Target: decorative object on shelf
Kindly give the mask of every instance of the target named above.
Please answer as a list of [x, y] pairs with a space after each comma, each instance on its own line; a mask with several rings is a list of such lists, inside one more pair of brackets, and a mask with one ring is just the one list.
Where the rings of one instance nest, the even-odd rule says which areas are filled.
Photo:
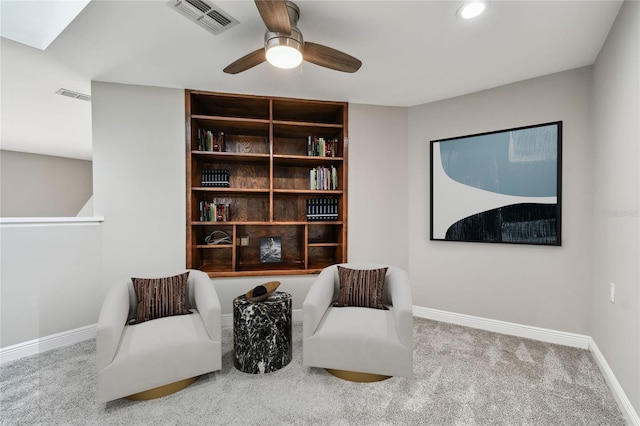
[[267, 237], [260, 237], [260, 263], [280, 263], [282, 260], [282, 241], [281, 237], [277, 236], [271, 236]]
[[230, 206], [228, 203], [222, 204], [206, 201], [202, 201], [199, 203], [200, 219], [201, 222], [222, 222], [230, 220]]
[[307, 143], [307, 155], [310, 156], [333, 157], [337, 156], [336, 152], [338, 147], [339, 142], [337, 138], [333, 138], [329, 139], [324, 137], [308, 136]]
[[548, 123], [452, 138], [431, 141], [430, 240], [479, 242], [494, 242], [561, 246], [561, 161], [562, 121]]
[[307, 207], [307, 212], [306, 216], [308, 221], [337, 221], [339, 216], [339, 206], [337, 198], [313, 198], [306, 201]]
[[277, 288], [279, 287], [280, 283], [279, 281], [271, 281], [264, 284], [257, 286], [248, 292], [246, 293], [245, 297], [251, 302], [258, 302], [267, 299], [270, 295], [274, 293]]
[[232, 240], [230, 236], [226, 232], [217, 230], [205, 237], [205, 244], [209, 245], [232, 244]]
[[338, 190], [338, 181], [337, 170], [333, 165], [329, 167], [319, 166], [310, 170], [310, 190]]
[[224, 132], [214, 132], [209, 130], [203, 129], [198, 129], [197, 133], [198, 143], [198, 151], [217, 152], [225, 152], [226, 150], [225, 137]]
[[228, 169], [210, 168], [203, 168], [201, 175], [201, 183], [203, 187], [229, 187], [230, 172]]

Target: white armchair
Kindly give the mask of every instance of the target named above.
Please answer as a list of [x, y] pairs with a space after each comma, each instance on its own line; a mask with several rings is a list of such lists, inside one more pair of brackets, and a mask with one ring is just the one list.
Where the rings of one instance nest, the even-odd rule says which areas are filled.
[[[357, 381], [372, 381], [376, 378], [367, 379], [367, 375], [384, 377], [389, 376], [413, 377], [413, 322], [411, 289], [407, 272], [397, 267], [389, 266], [385, 278], [382, 297], [383, 304], [390, 309], [386, 310], [358, 307], [335, 307], [331, 305], [337, 298], [339, 290], [339, 275], [337, 265], [332, 265], [323, 270], [312, 285], [303, 305], [303, 366], [327, 368], [333, 375]], [[377, 269], [388, 265], [360, 264], [348, 263], [340, 265], [352, 269]]]
[[[98, 322], [96, 338], [98, 379], [98, 399], [101, 403], [171, 384], [213, 371], [220, 370], [222, 365], [221, 344], [221, 308], [214, 286], [206, 273], [191, 269], [187, 283], [187, 306], [195, 310], [193, 314], [171, 316], [152, 320], [133, 325], [126, 325], [136, 308], [136, 296], [131, 279], [123, 279], [111, 287], [104, 301]], [[181, 389], [174, 387], [173, 391]]]

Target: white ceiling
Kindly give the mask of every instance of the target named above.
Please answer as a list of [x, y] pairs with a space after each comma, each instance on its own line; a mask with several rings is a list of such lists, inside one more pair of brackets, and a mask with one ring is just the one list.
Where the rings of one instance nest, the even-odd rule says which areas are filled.
[[[138, 1], [93, 0], [66, 29], [43, 51], [3, 38], [1, 46], [1, 87], [2, 149], [86, 159], [91, 159], [91, 103], [55, 95], [59, 87], [89, 94], [91, 80], [141, 85], [346, 101], [356, 103], [396, 106], [411, 106], [470, 93], [526, 79], [592, 64], [597, 56], [618, 12], [622, 1], [493, 1], [485, 14], [473, 21], [461, 21], [454, 14], [463, 1], [364, 1], [297, 0], [301, 15], [298, 25], [306, 40], [326, 45], [353, 55], [364, 63], [356, 74], [339, 73], [307, 63], [295, 70], [279, 70], [265, 63], [238, 75], [225, 75], [221, 69], [238, 58], [262, 46], [265, 27], [252, 0], [212, 1], [241, 23], [216, 37], [167, 6], [167, 1], [146, 0]], [[4, 5], [10, 0], [2, 0], [3, 21], [7, 16]]]

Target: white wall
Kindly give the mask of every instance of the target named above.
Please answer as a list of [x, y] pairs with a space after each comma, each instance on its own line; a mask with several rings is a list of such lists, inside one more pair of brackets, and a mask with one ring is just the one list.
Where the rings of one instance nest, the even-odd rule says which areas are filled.
[[63, 224], [13, 225], [1, 224], [0, 232], [0, 347], [5, 347], [96, 323], [101, 302], [99, 297], [102, 244], [102, 227], [98, 224]]
[[[640, 207], [640, 28], [640, 3], [627, 1], [623, 4], [616, 21], [595, 63], [593, 77], [594, 96], [593, 101], [594, 145], [593, 168], [594, 177], [593, 198], [593, 236], [594, 258], [593, 266], [590, 332], [634, 407], [635, 411], [640, 413]], [[615, 283], [615, 304], [609, 302], [609, 283]]]
[[115, 280], [135, 275], [160, 276], [181, 270], [185, 267], [186, 224], [185, 205], [185, 149], [184, 92], [180, 90], [94, 82], [92, 86], [92, 121], [94, 160], [94, 210], [96, 215], [104, 217], [102, 272], [103, 293]]
[[348, 196], [349, 234], [348, 260], [352, 262], [370, 262], [393, 265], [408, 270], [407, 219], [408, 200], [407, 175], [407, 138], [408, 108], [403, 108], [350, 104], [349, 109], [349, 188]]
[[[590, 68], [583, 68], [517, 83], [469, 95], [409, 108], [408, 182], [409, 192], [409, 263], [415, 305], [499, 320], [588, 335], [591, 227], [591, 137], [589, 125]], [[563, 120], [562, 209], [562, 240], [562, 247], [434, 241], [429, 241], [429, 147], [432, 140], [549, 122]]]

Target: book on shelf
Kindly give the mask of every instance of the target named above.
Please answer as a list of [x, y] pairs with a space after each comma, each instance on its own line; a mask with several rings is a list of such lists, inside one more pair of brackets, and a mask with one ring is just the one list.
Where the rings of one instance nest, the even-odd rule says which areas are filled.
[[201, 175], [201, 183], [203, 187], [230, 187], [229, 183], [230, 173], [228, 169], [208, 168], [203, 168]]
[[210, 130], [202, 129], [197, 130], [198, 151], [219, 152], [225, 152], [226, 148], [225, 137], [224, 132], [215, 132]]
[[328, 138], [312, 136], [308, 136], [308, 145], [307, 156], [333, 157], [337, 156], [338, 139], [334, 138], [330, 139]]
[[307, 208], [306, 216], [308, 221], [337, 221], [339, 214], [338, 198], [312, 198], [306, 200]]
[[230, 220], [230, 205], [225, 203], [217, 203], [206, 201], [200, 201], [199, 206], [199, 212], [200, 214], [199, 221], [204, 222], [224, 222]]
[[322, 166], [318, 166], [310, 170], [310, 190], [338, 190], [338, 180], [337, 169], [333, 166], [328, 167]]

